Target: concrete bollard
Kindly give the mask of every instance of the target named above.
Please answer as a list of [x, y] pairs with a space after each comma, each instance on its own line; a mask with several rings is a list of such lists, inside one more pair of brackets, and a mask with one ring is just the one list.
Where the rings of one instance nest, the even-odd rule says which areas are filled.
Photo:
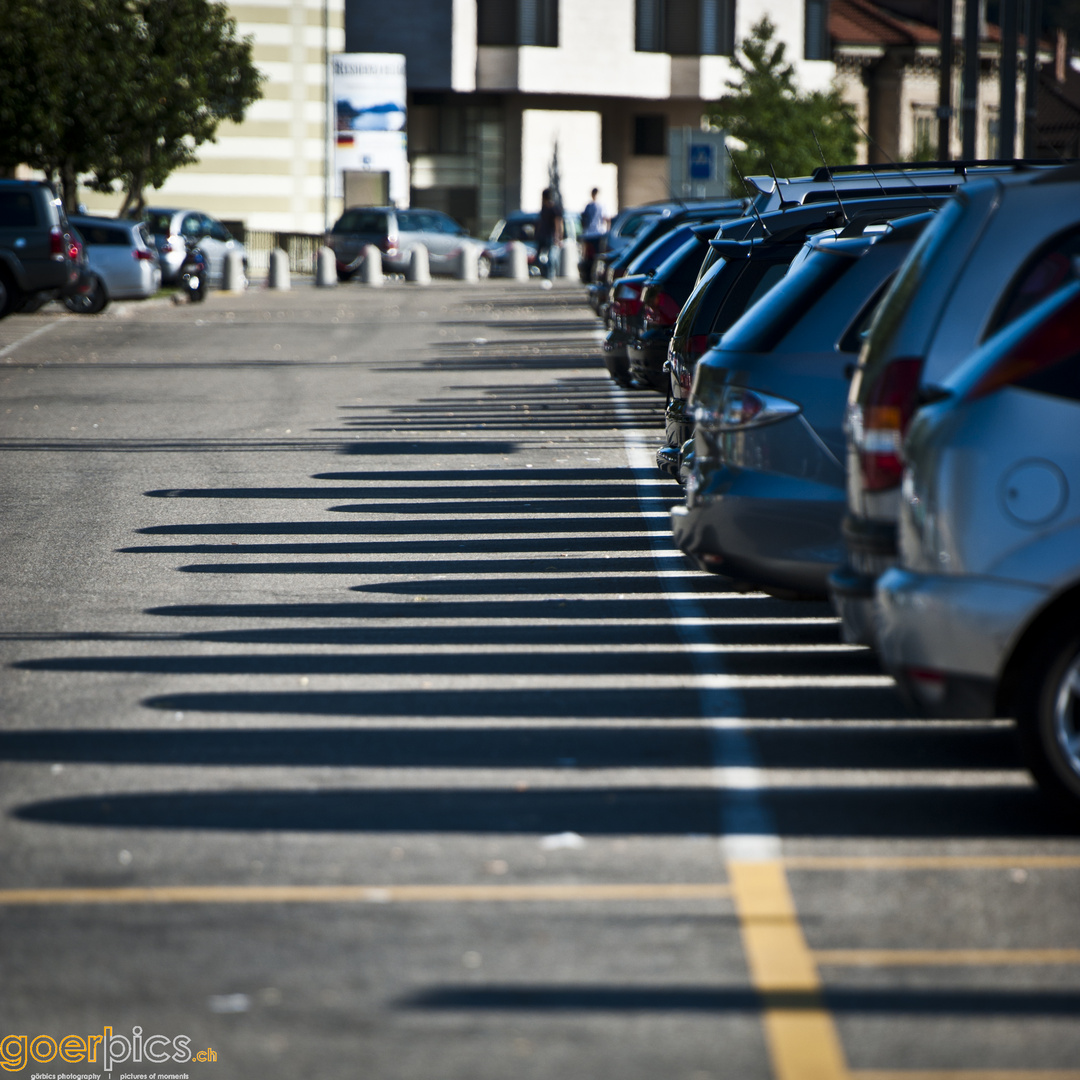
[[421, 285], [427, 285], [431, 283], [429, 255], [427, 248], [421, 244], [415, 244], [410, 247], [410, 256], [405, 275], [406, 281]]
[[479, 250], [471, 244], [465, 244], [459, 251], [455, 267], [455, 279], [474, 283], [479, 281]]
[[287, 252], [279, 248], [275, 248], [270, 252], [269, 263], [269, 288], [277, 290], [287, 290], [291, 288], [289, 258]]
[[230, 292], [241, 292], [247, 286], [244, 273], [243, 258], [239, 251], [228, 251], [225, 257], [222, 280], [222, 290]]
[[560, 279], [577, 279], [579, 275], [578, 266], [578, 249], [576, 241], [571, 238], [567, 238], [561, 243], [559, 274]]
[[363, 247], [363, 260], [361, 270], [361, 281], [368, 286], [379, 287], [383, 285], [382, 253], [376, 245], [369, 244]]
[[510, 278], [516, 281], [525, 281], [529, 279], [528, 251], [521, 241], [512, 241], [508, 248], [509, 256]]
[[337, 285], [336, 262], [336, 256], [332, 249], [324, 245], [318, 249], [316, 257], [316, 287], [333, 287]]

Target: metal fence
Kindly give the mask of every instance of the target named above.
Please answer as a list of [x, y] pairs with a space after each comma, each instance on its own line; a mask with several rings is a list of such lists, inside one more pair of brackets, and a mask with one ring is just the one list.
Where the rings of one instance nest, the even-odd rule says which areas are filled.
[[283, 233], [259, 230], [246, 230], [242, 238], [247, 251], [248, 261], [248, 272], [250, 277], [263, 277], [269, 272], [270, 251], [280, 248], [288, 253], [290, 271], [295, 274], [314, 275], [317, 252], [326, 240], [324, 234]]

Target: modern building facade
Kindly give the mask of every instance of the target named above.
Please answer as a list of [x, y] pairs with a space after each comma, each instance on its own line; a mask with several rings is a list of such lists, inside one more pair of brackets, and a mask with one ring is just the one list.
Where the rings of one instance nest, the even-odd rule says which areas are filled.
[[[340, 208], [340, 200], [326, 200], [326, 169], [328, 142], [326, 79], [328, 54], [344, 51], [345, 0], [254, 0], [228, 3], [229, 12], [237, 21], [237, 35], [252, 37], [254, 61], [265, 77], [262, 99], [253, 104], [242, 124], [224, 123], [219, 129], [216, 141], [199, 147], [200, 162], [173, 172], [161, 189], [147, 194], [154, 205], [196, 208], [226, 221], [241, 222], [249, 229], [312, 233], [322, 232], [328, 213], [332, 218]], [[90, 211], [115, 212], [121, 198], [83, 190], [82, 197]]]
[[409, 95], [408, 139], [413, 203], [446, 210], [475, 230], [484, 230], [510, 209], [538, 210], [541, 192], [556, 171], [566, 210], [581, 210], [596, 186], [607, 209], [668, 197], [668, 134], [673, 127], [699, 126], [705, 106], [722, 95], [734, 73], [730, 55], [755, 22], [767, 14], [775, 24], [805, 88], [826, 87], [835, 73], [829, 54], [826, 0], [417, 0], [391, 7], [382, 0], [346, 0], [345, 43], [346, 51], [404, 53]]

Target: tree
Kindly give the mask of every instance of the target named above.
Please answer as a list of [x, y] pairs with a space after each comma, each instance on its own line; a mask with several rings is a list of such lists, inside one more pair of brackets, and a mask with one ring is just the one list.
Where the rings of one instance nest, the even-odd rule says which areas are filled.
[[[732, 92], [723, 96], [709, 111], [709, 119], [745, 145], [745, 149], [731, 151], [742, 175], [776, 172], [779, 176], [805, 175], [822, 165], [822, 154], [829, 165], [853, 163], [858, 145], [857, 126], [836, 85], [826, 92], [801, 93], [796, 83], [794, 66], [785, 61], [785, 43], [774, 41], [776, 26], [765, 16], [752, 27], [751, 35], [743, 41], [733, 63], [742, 78], [726, 83]], [[815, 136], [822, 150], [819, 155]]]
[[241, 121], [248, 106], [260, 96], [261, 77], [251, 59], [251, 40], [236, 38], [236, 25], [223, 4], [207, 0], [65, 0], [46, 6], [38, 0], [0, 0], [0, 54], [6, 57], [0, 72], [0, 167], [24, 163], [41, 169], [60, 184], [66, 207], [75, 209], [78, 175], [88, 175], [90, 187], [111, 191], [117, 183], [125, 193], [124, 212], [141, 210], [146, 186], [160, 186], [175, 168], [197, 161], [197, 147], [213, 138], [222, 120]]

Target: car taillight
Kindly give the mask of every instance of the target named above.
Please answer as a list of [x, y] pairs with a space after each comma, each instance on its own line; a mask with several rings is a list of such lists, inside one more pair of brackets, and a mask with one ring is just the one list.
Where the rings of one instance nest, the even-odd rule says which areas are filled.
[[649, 294], [644, 306], [644, 317], [646, 322], [656, 326], [673, 326], [676, 321], [681, 310], [681, 305], [665, 292], [660, 291]]
[[172, 243], [165, 241], [160, 246], [159, 250], [161, 254], [169, 254], [173, 249]]
[[718, 405], [695, 404], [693, 412], [695, 422], [706, 430], [715, 431], [734, 431], [778, 421], [797, 414], [801, 409], [796, 403], [765, 393], [738, 386], [726, 386], [723, 391]]
[[137, 261], [151, 261], [153, 258], [153, 253], [148, 250], [133, 249], [133, 258]]
[[64, 244], [64, 237], [62, 232], [58, 226], [53, 226], [50, 231], [50, 257], [62, 259], [65, 251]]
[[994, 364], [977, 379], [965, 396], [969, 401], [985, 397], [1006, 386], [1024, 382], [1061, 363], [1075, 358], [1080, 350], [1080, 293], [1079, 291], [1004, 353]]
[[68, 251], [67, 252], [68, 258], [72, 261], [77, 261], [79, 258], [81, 250], [81, 245], [75, 239], [69, 239]]
[[688, 338], [687, 350], [689, 357], [696, 359], [703, 355], [706, 350], [710, 347], [709, 342], [709, 335], [690, 335]]
[[619, 284], [615, 289], [612, 300], [612, 315], [635, 316], [641, 309], [642, 282]]
[[900, 484], [903, 472], [901, 453], [902, 440], [916, 407], [919, 383], [923, 362], [921, 358], [902, 358], [888, 363], [868, 393], [865, 405], [857, 404], [851, 410], [849, 421], [854, 445], [857, 450], [864, 489], [870, 491], [886, 490]]

